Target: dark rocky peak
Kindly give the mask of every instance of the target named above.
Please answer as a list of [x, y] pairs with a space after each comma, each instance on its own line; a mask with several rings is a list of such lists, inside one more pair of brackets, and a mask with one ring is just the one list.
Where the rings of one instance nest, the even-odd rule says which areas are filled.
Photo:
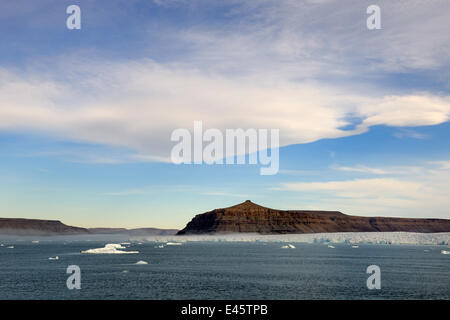
[[253, 201], [247, 200], [246, 200], [246, 201], [236, 205], [229, 207], [223, 209], [228, 210], [261, 210], [266, 211], [264, 210], [270, 209], [251, 202]]

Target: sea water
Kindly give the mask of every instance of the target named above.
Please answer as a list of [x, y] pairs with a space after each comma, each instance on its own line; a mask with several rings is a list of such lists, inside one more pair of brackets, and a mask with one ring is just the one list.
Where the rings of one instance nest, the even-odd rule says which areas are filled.
[[[41, 240], [38, 244], [30, 241], [10, 241], [0, 248], [0, 299], [450, 299], [450, 256], [441, 254], [442, 246], [391, 245], [360, 244], [357, 249], [348, 244], [333, 244], [334, 249], [322, 244], [292, 243], [296, 248], [282, 249], [283, 243], [271, 242], [186, 242], [181, 245], [167, 245], [151, 242], [126, 244], [123, 250], [140, 252], [135, 254], [82, 254], [81, 251], [105, 247], [106, 241], [61, 241]], [[366, 283], [369, 276], [366, 272], [368, 265], [378, 265], [381, 271], [381, 290], [368, 290]], [[81, 271], [81, 289], [69, 290], [65, 283], [69, 276], [66, 272], [68, 265], [78, 265]], [[57, 260], [48, 258], [58, 256]]]

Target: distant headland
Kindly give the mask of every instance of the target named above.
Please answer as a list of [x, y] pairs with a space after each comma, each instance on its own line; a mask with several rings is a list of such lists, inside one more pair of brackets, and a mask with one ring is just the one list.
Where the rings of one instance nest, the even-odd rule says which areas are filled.
[[55, 220], [25, 219], [19, 218], [0, 218], [0, 235], [36, 236], [69, 235], [99, 235], [97, 234], [108, 235], [142, 236], [153, 235], [174, 235], [179, 230], [173, 229], [143, 228], [134, 229], [116, 228], [83, 228], [65, 225], [61, 221]]

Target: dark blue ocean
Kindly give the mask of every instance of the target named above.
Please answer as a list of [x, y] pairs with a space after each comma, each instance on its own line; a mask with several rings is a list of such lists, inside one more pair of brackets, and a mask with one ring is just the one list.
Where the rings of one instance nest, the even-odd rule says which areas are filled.
[[[450, 255], [441, 255], [442, 246], [382, 245], [360, 245], [358, 249], [346, 244], [335, 244], [334, 250], [323, 244], [306, 244], [294, 243], [296, 249], [281, 249], [282, 243], [188, 242], [180, 246], [167, 246], [157, 249], [158, 243], [131, 243], [126, 251], [139, 251], [139, 254], [80, 254], [82, 250], [102, 247], [108, 242], [100, 241], [52, 241], [44, 240], [34, 244], [29, 241], [5, 241], [0, 249], [0, 299], [450, 299]], [[70, 265], [79, 265], [81, 272], [81, 290], [69, 290], [66, 286], [66, 268]], [[366, 285], [367, 278], [366, 269], [369, 265], [378, 265], [381, 269], [381, 290], [369, 290]], [[135, 265], [140, 260], [147, 261], [147, 265]], [[48, 260], [57, 255], [59, 260]]]

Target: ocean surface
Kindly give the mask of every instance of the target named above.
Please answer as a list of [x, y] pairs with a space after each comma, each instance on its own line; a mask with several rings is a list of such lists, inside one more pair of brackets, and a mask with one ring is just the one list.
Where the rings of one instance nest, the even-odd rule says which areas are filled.
[[[180, 245], [163, 245], [153, 242], [123, 244], [123, 251], [139, 251], [139, 254], [81, 254], [82, 250], [105, 247], [106, 241], [53, 241], [45, 240], [38, 243], [11, 240], [0, 245], [0, 299], [450, 299], [450, 255], [441, 254], [442, 249], [448, 250], [448, 246], [382, 245], [360, 244], [357, 249], [348, 244], [333, 244], [334, 249], [322, 244], [292, 243], [296, 249], [281, 249], [286, 243], [268, 242], [187, 242]], [[79, 265], [81, 272], [81, 290], [68, 290], [66, 280], [70, 275], [65, 272], [68, 265]], [[381, 290], [369, 290], [365, 283], [370, 275], [365, 272], [369, 265], [378, 265], [381, 269]], [[135, 264], [139, 261], [145, 261], [149, 264]], [[58, 260], [48, 259], [57, 256]]]

